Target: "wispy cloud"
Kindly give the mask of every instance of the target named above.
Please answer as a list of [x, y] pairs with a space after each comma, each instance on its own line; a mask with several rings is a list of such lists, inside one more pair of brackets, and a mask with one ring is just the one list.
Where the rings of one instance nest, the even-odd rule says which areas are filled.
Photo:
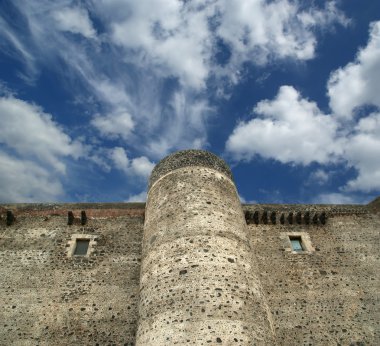
[[[203, 92], [210, 76], [225, 76], [233, 83], [238, 81], [242, 64], [249, 62], [264, 64], [277, 59], [305, 60], [314, 57], [316, 44], [316, 30], [321, 27], [327, 27], [335, 23], [346, 24], [344, 16], [337, 10], [334, 1], [324, 8], [310, 8], [306, 10], [296, 3], [284, 0], [269, 3], [259, 0], [230, 2], [225, 0], [200, 2], [196, 1], [118, 1], [83, 2], [81, 6], [74, 5], [67, 1], [30, 0], [26, 3], [16, 0], [14, 4], [27, 22], [31, 39], [30, 50], [19, 48], [31, 57], [37, 57], [36, 66], [49, 64], [56, 69], [57, 58], [64, 64], [60, 68], [71, 88], [85, 88], [88, 93], [94, 95], [98, 104], [92, 124], [106, 137], [112, 136], [122, 138], [125, 144], [154, 157], [159, 157], [174, 149], [207, 145], [207, 122], [212, 111]], [[226, 63], [220, 65], [216, 57], [220, 41], [230, 53], [230, 57]], [[144, 146], [136, 145], [136, 137], [143, 138]], [[95, 28], [92, 17], [100, 24]]]
[[[287, 0], [269, 1], [257, 0], [240, 0], [232, 2], [227, 0], [187, 1], [168, 0], [150, 1], [119, 0], [74, 2], [66, 0], [13, 0], [12, 5], [14, 17], [0, 16], [0, 36], [5, 43], [1, 46], [26, 66], [24, 76], [34, 82], [40, 72], [53, 71], [75, 100], [78, 107], [86, 110], [86, 117], [77, 120], [84, 130], [80, 141], [72, 139], [58, 124], [53, 115], [46, 115], [38, 106], [19, 100], [13, 103], [30, 108], [36, 116], [32, 123], [39, 124], [49, 136], [56, 137], [60, 146], [53, 143], [47, 150], [41, 137], [32, 153], [28, 141], [36, 140], [25, 136], [24, 142], [16, 143], [8, 132], [3, 134], [8, 148], [5, 158], [15, 155], [15, 160], [25, 160], [27, 155], [32, 164], [41, 161], [63, 173], [67, 167], [64, 160], [75, 159], [78, 155], [108, 171], [115, 168], [138, 177], [146, 177], [152, 163], [173, 150], [188, 148], [206, 148], [209, 144], [208, 133], [210, 122], [217, 120], [217, 113], [209, 100], [224, 94], [224, 90], [242, 80], [245, 65], [263, 66], [282, 60], [304, 61], [314, 58], [320, 29], [326, 30], [337, 24], [346, 26], [348, 21], [337, 8], [335, 1], [329, 1], [325, 7], [303, 7], [300, 3]], [[301, 111], [313, 108], [310, 120], [314, 125], [324, 122], [325, 144], [310, 139], [310, 151], [316, 159], [325, 162], [337, 153], [329, 148], [334, 127], [312, 102], [304, 99], [296, 90], [289, 89], [279, 92], [277, 108], [284, 92], [293, 93], [293, 102]], [[272, 117], [276, 133], [289, 141], [288, 147], [281, 148], [281, 156], [286, 163], [290, 160], [287, 151], [297, 145], [293, 135], [287, 133], [285, 122], [297, 123], [297, 119], [289, 116], [281, 125]], [[260, 104], [257, 109], [262, 115], [260, 126], [268, 125], [269, 108], [277, 105], [268, 101]], [[296, 127], [296, 132], [308, 137], [313, 131], [304, 124]], [[295, 157], [295, 162], [307, 163], [311, 160], [306, 152]], [[124, 149], [125, 163], [111, 153], [119, 153]], [[222, 62], [219, 56], [220, 46], [227, 53]], [[263, 142], [262, 148], [269, 156], [273, 154]], [[7, 119], [16, 127], [22, 121]], [[51, 189], [57, 196], [59, 188]]]
[[63, 7], [65, 8], [60, 8], [52, 12], [52, 16], [56, 22], [57, 28], [60, 30], [82, 35], [87, 38], [96, 38], [96, 32], [89, 17], [87, 10], [85, 8], [75, 7]]
[[36, 60], [30, 48], [23, 38], [20, 38], [14, 28], [12, 28], [7, 21], [0, 17], [0, 37], [2, 37], [2, 40], [0, 40], [0, 46], [3, 53], [7, 54], [17, 61], [18, 60], [23, 64], [25, 68], [25, 72], [19, 72], [18, 74], [23, 80], [29, 84], [33, 84], [38, 73], [36, 65]]

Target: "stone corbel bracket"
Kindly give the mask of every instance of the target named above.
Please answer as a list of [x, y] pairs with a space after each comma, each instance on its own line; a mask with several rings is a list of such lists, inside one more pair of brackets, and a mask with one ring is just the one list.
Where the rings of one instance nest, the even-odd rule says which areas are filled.
[[326, 211], [316, 212], [305, 211], [303, 212], [299, 211], [281, 212], [267, 210], [261, 211], [257, 211], [245, 210], [245, 219], [248, 224], [269, 224], [276, 225], [274, 224], [289, 225], [325, 225], [327, 221], [328, 217]]
[[[68, 211], [67, 222], [68, 225], [73, 225], [75, 223], [76, 219], [72, 211]], [[80, 224], [83, 226], [87, 224], [88, 218], [85, 211], [83, 209], [81, 212], [80, 220]]]

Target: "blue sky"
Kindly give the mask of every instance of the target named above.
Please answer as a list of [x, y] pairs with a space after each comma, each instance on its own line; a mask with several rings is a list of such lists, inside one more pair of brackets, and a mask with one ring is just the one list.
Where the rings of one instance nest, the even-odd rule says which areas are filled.
[[380, 193], [380, 2], [376, 0], [346, 1], [296, 0], [187, 0], [99, 0], [95, 1], [39, 0], [0, 1], [0, 202], [89, 202], [144, 201], [146, 196], [147, 179], [155, 163], [173, 151], [190, 148], [203, 148], [221, 156], [231, 165], [241, 201], [255, 203], [367, 203]]

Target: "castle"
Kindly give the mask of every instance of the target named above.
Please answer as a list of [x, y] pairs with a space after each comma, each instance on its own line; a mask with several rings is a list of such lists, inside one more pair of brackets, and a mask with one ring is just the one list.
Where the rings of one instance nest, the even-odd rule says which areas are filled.
[[209, 152], [198, 150], [186, 150], [169, 155], [156, 166], [151, 175], [147, 203], [91, 204], [17, 204], [0, 206], [0, 302], [0, 345], [294, 345], [380, 345], [380, 199], [364, 206], [342, 205], [241, 205], [230, 170], [224, 161]]

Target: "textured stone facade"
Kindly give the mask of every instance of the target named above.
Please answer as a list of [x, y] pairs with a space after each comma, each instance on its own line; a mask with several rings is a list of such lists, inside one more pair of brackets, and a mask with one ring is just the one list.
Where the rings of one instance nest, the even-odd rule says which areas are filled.
[[273, 341], [270, 315], [255, 268], [253, 253], [249, 241], [248, 230], [235, 186], [231, 179], [231, 173], [223, 161], [209, 153], [197, 151], [187, 151], [171, 155], [159, 164], [153, 172], [146, 206], [140, 284], [140, 317], [137, 345], [172, 345], [193, 344], [202, 345], [222, 343], [248, 345], [255, 343], [272, 345]]
[[[380, 217], [379, 198], [367, 206], [269, 205], [240, 205], [228, 166], [212, 154], [201, 151], [187, 151], [174, 154], [163, 160], [152, 173], [147, 204], [116, 204], [0, 205], [0, 302], [0, 345], [293, 345], [380, 345]], [[85, 256], [74, 254], [76, 240], [87, 240], [89, 247]], [[292, 238], [302, 241], [302, 251], [295, 251], [289, 242]]]
[[[380, 215], [372, 212], [370, 208], [363, 206], [302, 206], [298, 205], [278, 206], [246, 206], [242, 207], [246, 211], [260, 210], [260, 214], [276, 210], [277, 218], [289, 213], [306, 215], [307, 211], [321, 213], [325, 212], [327, 216], [326, 224], [307, 224], [303, 222], [290, 224], [286, 222], [283, 226], [277, 219], [276, 224], [270, 223], [249, 224], [251, 246], [254, 250], [260, 273], [260, 280], [269, 303], [275, 325], [276, 339], [279, 345], [380, 345]], [[309, 238], [314, 251], [297, 253], [287, 251], [290, 247], [289, 235], [305, 233]]]
[[[65, 205], [38, 205], [16, 206], [6, 206], [14, 212], [15, 220], [12, 225], [6, 227], [4, 208], [1, 213], [0, 254], [0, 299], [1, 303], [0, 316], [0, 345], [134, 345], [138, 316], [139, 281], [144, 208], [143, 205], [91, 205]], [[72, 241], [72, 236], [81, 234], [97, 238], [90, 256], [69, 256], [68, 252]], [[73, 225], [68, 225], [67, 211], [72, 210], [75, 217]], [[85, 209], [88, 219], [85, 225], [81, 225], [80, 214]]]

